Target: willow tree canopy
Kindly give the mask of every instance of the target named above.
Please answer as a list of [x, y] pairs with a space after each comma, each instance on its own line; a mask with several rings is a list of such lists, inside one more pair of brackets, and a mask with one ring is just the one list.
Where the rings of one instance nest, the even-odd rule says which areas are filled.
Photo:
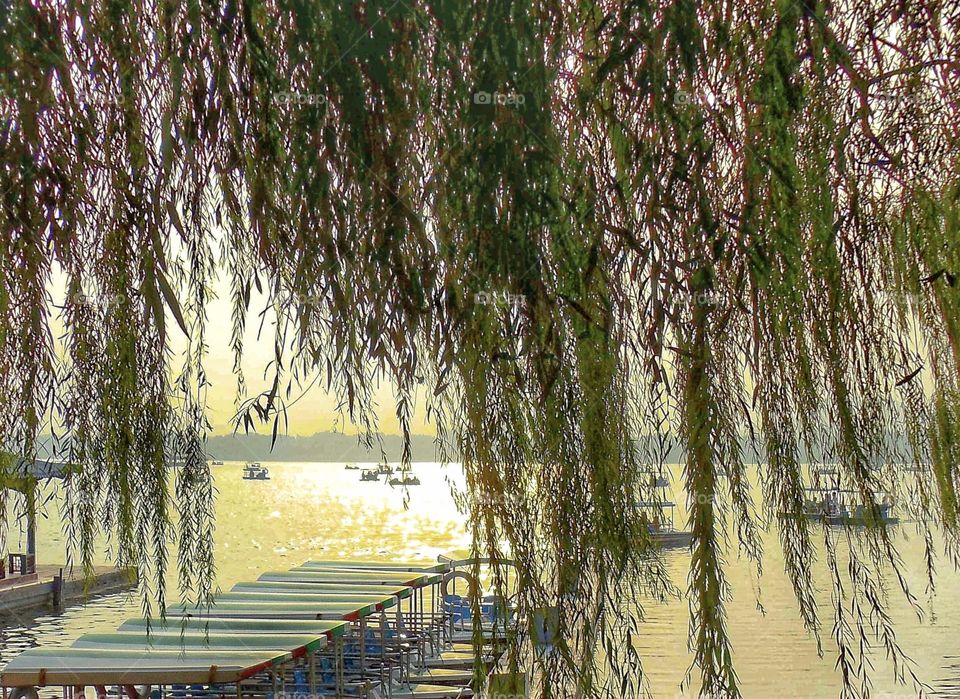
[[[457, 447], [467, 470], [476, 547], [493, 554], [507, 541], [520, 570], [523, 610], [563, 601], [561, 651], [542, 661], [554, 697], [572, 691], [626, 693], [640, 688], [639, 660], [628, 643], [642, 612], [608, 614], [613, 589], [638, 603], [672, 591], [633, 504], [673, 442], [681, 446], [693, 544], [688, 582], [693, 646], [704, 693], [738, 693], [725, 622], [724, 535], [760, 561], [759, 527], [801, 507], [809, 453], [840, 464], [843, 482], [865, 501], [905, 480], [883, 464], [912, 461], [923, 468], [914, 493], [933, 568], [935, 529], [956, 557], [960, 334], [958, 128], [960, 16], [956, 2], [775, 0], [771, 2], [424, 0], [15, 0], [0, 6], [0, 227], [0, 438], [7, 448], [31, 454], [38, 433], [50, 426], [82, 469], [69, 483], [67, 524], [86, 562], [97, 531], [111, 530], [121, 561], [164, 573], [167, 539], [176, 533], [181, 584], [201, 592], [212, 578], [211, 481], [205, 462], [205, 307], [218, 268], [230, 279], [240, 427], [279, 418], [291, 387], [315, 378], [344, 400], [358, 425], [376, 428], [370, 393], [381, 379], [397, 387], [396, 414], [406, 428], [419, 390], [444, 444]], [[857, 664], [859, 635], [872, 632], [896, 649], [887, 620], [857, 626], [846, 614], [876, 610], [883, 580], [899, 563], [882, 521], [838, 552], [826, 536], [827, 559], [849, 600], [832, 611], [844, 684], [855, 693], [867, 669]], [[240, 371], [244, 328], [261, 310], [249, 307], [254, 288], [268, 295], [279, 318], [270, 391], [250, 394]], [[810, 576], [820, 533], [802, 517], [777, 525], [803, 621], [814, 634], [822, 627]], [[761, 453], [762, 501], [753, 503], [745, 466]], [[49, 280], [62, 271], [69, 291], [62, 308], [50, 304]], [[169, 459], [182, 460], [172, 503], [165, 492]], [[189, 338], [185, 362], [171, 348]]]

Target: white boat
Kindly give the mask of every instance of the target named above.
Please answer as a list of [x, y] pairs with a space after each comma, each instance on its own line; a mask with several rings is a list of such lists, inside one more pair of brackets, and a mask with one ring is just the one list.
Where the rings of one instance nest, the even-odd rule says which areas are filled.
[[[860, 493], [853, 490], [840, 488], [836, 484], [832, 487], [822, 488], [807, 488], [802, 511], [798, 516], [803, 516], [815, 522], [822, 522], [832, 526], [842, 525], [861, 526], [879, 525], [883, 524], [890, 525], [899, 523], [899, 518], [893, 513], [893, 497], [880, 493], [879, 499], [871, 505], [864, 505], [860, 500]], [[797, 517], [797, 513], [783, 513], [784, 517]]]
[[670, 482], [659, 471], [649, 470], [649, 487], [655, 499], [635, 502], [633, 506], [640, 511], [641, 516], [646, 523], [648, 531], [653, 541], [664, 548], [688, 548], [692, 540], [691, 532], [676, 528], [674, 518], [676, 504], [667, 498], [667, 490]]
[[244, 466], [243, 473], [243, 480], [269, 480], [270, 478], [268, 469], [264, 467], [258, 462], [249, 462]]

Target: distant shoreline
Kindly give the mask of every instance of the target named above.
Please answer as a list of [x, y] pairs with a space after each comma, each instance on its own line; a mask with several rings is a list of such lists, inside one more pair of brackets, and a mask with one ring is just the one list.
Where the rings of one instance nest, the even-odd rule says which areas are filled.
[[[278, 436], [271, 450], [271, 436], [258, 434], [240, 434], [213, 436], [207, 440], [206, 450], [210, 458], [225, 461], [321, 462], [330, 463], [400, 461], [403, 449], [402, 437], [398, 435], [379, 435], [380, 445], [375, 440], [373, 449], [368, 449], [358, 436], [332, 432], [322, 432], [307, 436]], [[434, 462], [440, 460], [433, 437], [428, 435], [411, 435], [411, 460], [415, 462]]]

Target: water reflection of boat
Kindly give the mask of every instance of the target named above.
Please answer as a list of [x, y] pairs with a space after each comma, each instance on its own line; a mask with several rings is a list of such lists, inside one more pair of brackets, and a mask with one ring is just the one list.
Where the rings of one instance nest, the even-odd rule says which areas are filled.
[[356, 464], [350, 463], [345, 465], [345, 470], [359, 470], [359, 468]]
[[378, 475], [391, 475], [394, 473], [394, 469], [386, 463], [382, 463], [377, 466], [376, 473]]
[[419, 478], [409, 473], [402, 478], [393, 477], [388, 481], [390, 486], [416, 486], [421, 484]]
[[244, 466], [243, 473], [243, 480], [269, 480], [270, 478], [268, 469], [264, 467], [258, 462], [249, 462]]
[[360, 481], [379, 481], [379, 474], [374, 470], [364, 469], [361, 474]]

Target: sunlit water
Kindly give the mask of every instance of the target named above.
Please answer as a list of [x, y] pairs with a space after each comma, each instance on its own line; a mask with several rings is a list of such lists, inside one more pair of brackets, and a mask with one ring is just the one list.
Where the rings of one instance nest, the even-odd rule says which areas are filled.
[[[359, 471], [344, 470], [343, 464], [264, 463], [271, 470], [271, 480], [263, 482], [241, 480], [242, 463], [213, 467], [218, 492], [216, 546], [219, 585], [226, 589], [237, 581], [256, 578], [262, 571], [288, 568], [310, 558], [434, 557], [441, 551], [468, 546], [469, 536], [450, 495], [448, 479], [462, 485], [459, 468], [417, 463], [414, 469], [423, 485], [409, 489], [409, 506], [405, 509], [402, 491], [382, 483], [359, 483]], [[755, 566], [731, 553], [728, 572], [734, 598], [729, 602], [729, 629], [742, 690], [746, 697], [834, 697], [839, 695], [840, 679], [834, 668], [836, 653], [831, 638], [833, 620], [829, 581], [821, 561], [817, 571], [824, 654], [819, 659], [815, 641], [803, 628], [791, 586], [785, 575], [775, 533], [766, 536], [763, 576], [757, 579]], [[942, 562], [935, 598], [926, 597], [921, 541], [909, 524], [899, 526], [897, 538], [913, 592], [920, 598], [925, 614], [921, 622], [895, 589], [890, 591], [891, 608], [901, 645], [915, 661], [915, 671], [937, 697], [960, 697], [960, 577]], [[113, 630], [124, 618], [140, 613], [137, 596], [124, 593], [99, 597], [55, 615], [7, 618], [0, 632], [0, 662], [5, 662], [25, 647], [68, 643], [84, 633]], [[647, 621], [637, 642], [652, 691], [659, 697], [695, 697], [694, 690], [679, 688], [692, 659], [687, 650], [688, 612], [685, 600], [645, 604]], [[41, 563], [62, 562], [65, 549], [56, 505], [51, 503], [39, 526], [38, 553]], [[915, 695], [911, 688], [898, 685], [881, 647], [874, 652], [873, 695], [893, 699]], [[685, 588], [689, 554], [670, 551], [667, 559], [674, 582]], [[12, 524], [10, 549], [17, 548], [17, 524]]]

